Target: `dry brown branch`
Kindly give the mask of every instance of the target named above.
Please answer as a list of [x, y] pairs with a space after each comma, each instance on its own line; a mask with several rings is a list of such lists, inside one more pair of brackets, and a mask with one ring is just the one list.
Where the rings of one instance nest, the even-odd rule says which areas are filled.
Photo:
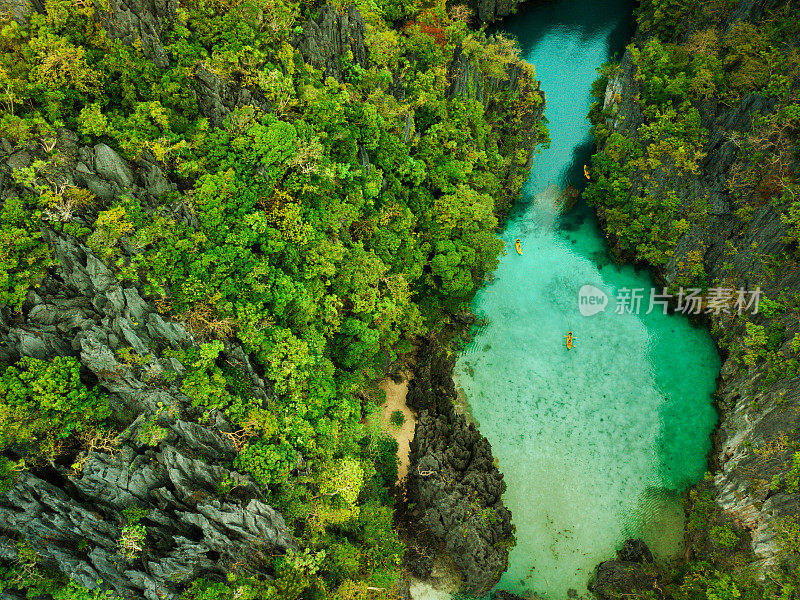
[[227, 339], [233, 332], [233, 324], [231, 319], [218, 317], [212, 307], [205, 303], [198, 303], [193, 306], [179, 315], [180, 320], [199, 338], [212, 339]]

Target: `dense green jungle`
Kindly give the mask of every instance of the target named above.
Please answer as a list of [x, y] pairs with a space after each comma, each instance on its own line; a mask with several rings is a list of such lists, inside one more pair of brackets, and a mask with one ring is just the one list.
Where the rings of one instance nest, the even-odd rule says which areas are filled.
[[[331, 0], [1, 0], [0, 19], [0, 599], [4, 600], [366, 600], [517, 597], [497, 588], [516, 542], [515, 517], [503, 502], [503, 464], [460, 404], [453, 370], [459, 351], [478, 325], [471, 305], [510, 248], [498, 237], [549, 144], [547, 91], [513, 36], [492, 29], [527, 8], [515, 0]], [[761, 288], [759, 312], [709, 311], [694, 324], [709, 330], [723, 360], [714, 399], [719, 418], [705, 478], [682, 493], [685, 549], [679, 558], [662, 562], [632, 539], [597, 568], [588, 587], [601, 598], [707, 600], [800, 598], [800, 6], [780, 0], [642, 0], [634, 9], [635, 32], [624, 53], [597, 68], [590, 118], [594, 145], [578, 203], [595, 213], [614, 261], [645, 271], [664, 288]], [[443, 568], [456, 578], [455, 590], [436, 589]], [[386, 409], [400, 384], [405, 412]], [[397, 432], [410, 426], [410, 445]]]

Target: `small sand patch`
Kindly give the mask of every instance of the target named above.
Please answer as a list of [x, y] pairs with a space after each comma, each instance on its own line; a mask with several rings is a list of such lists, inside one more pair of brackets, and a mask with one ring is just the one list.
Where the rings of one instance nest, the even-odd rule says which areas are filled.
[[[408, 472], [409, 462], [409, 445], [414, 435], [416, 420], [416, 415], [406, 404], [406, 397], [408, 389], [408, 376], [404, 372], [402, 383], [396, 383], [390, 378], [384, 379], [380, 384], [380, 388], [386, 392], [386, 401], [383, 406], [381, 421], [383, 428], [398, 442], [398, 455], [399, 461], [398, 482], [402, 481]], [[406, 417], [404, 423], [398, 427], [390, 422], [391, 413], [398, 410]]]
[[462, 579], [458, 569], [449, 557], [439, 556], [434, 561], [431, 577], [426, 580], [420, 580], [412, 577], [409, 591], [412, 600], [451, 600], [461, 587]]

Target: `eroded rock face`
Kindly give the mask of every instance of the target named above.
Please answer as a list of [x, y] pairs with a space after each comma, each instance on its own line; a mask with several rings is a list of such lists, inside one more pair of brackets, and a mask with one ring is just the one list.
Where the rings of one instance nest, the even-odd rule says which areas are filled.
[[[259, 558], [296, 547], [281, 515], [263, 502], [263, 493], [251, 479], [229, 468], [237, 452], [230, 437], [231, 426], [216, 411], [199, 425], [199, 412], [165, 373], [183, 374], [183, 367], [175, 358], [161, 358], [161, 349], [194, 347], [196, 340], [183, 326], [159, 314], [134, 285], [121, 285], [107, 266], [75, 238], [46, 229], [44, 235], [56, 263], [51, 273], [35, 291], [30, 291], [19, 313], [0, 307], [0, 360], [7, 365], [26, 355], [45, 360], [58, 356], [76, 356], [82, 364], [82, 376], [89, 384], [99, 383], [108, 394], [120, 434], [113, 447], [101, 443], [96, 450], [73, 450], [63, 461], [53, 465], [33, 460], [29, 469], [21, 473], [7, 493], [0, 495], [0, 527], [6, 537], [1, 542], [0, 558], [14, 560], [17, 545], [9, 536], [25, 540], [41, 557], [43, 566], [62, 571], [87, 588], [110, 587], [125, 598], [178, 598], [185, 583], [201, 576], [222, 576], [243, 560], [257, 569], [266, 562]], [[94, 148], [78, 148], [75, 157], [83, 167], [65, 174], [93, 182], [115, 194], [138, 194], [143, 206], [172, 186], [153, 162], [128, 163], [102, 143]], [[120, 552], [125, 508], [142, 508], [146, 536], [140, 552], [130, 558]], [[224, 358], [250, 377], [253, 397], [265, 403], [272, 394], [239, 346], [228, 344]], [[120, 360], [121, 349], [132, 349], [146, 360], [139, 366]], [[0, 186], [4, 198], [15, 192], [12, 183], [3, 177]]]
[[237, 108], [250, 105], [255, 106], [267, 112], [271, 111], [271, 106], [258, 90], [246, 88], [217, 76], [204, 65], [200, 64], [195, 68], [194, 89], [200, 111], [208, 118], [211, 124], [217, 127], [222, 126], [225, 117]]
[[409, 516], [425, 534], [431, 535], [446, 551], [461, 571], [466, 585], [476, 595], [487, 592], [495, 585], [507, 566], [508, 552], [513, 543], [513, 530], [510, 511], [503, 504], [501, 496], [505, 488], [502, 475], [495, 465], [489, 442], [463, 416], [456, 413], [453, 407], [455, 392], [452, 376], [453, 362], [439, 354], [435, 348], [429, 346], [421, 349], [414, 377], [410, 383], [407, 403], [420, 412], [410, 451], [411, 462], [406, 485], [408, 501], [414, 505]]
[[467, 0], [466, 2], [456, 1], [448, 2], [448, 5], [466, 4], [472, 10], [475, 18], [479, 24], [484, 24], [493, 22], [499, 20], [516, 12], [517, 7], [521, 5], [525, 0]]
[[[660, 274], [666, 283], [678, 282], [682, 267], [699, 251], [709, 282], [724, 282], [725, 287], [752, 289], [757, 283], [770, 299], [800, 291], [800, 269], [786, 269], [777, 276], [770, 274], [769, 258], [785, 251], [785, 225], [769, 201], [756, 206], [752, 220], [746, 226], [734, 213], [737, 207], [727, 188], [733, 165], [740, 157], [736, 136], [746, 135], [757, 118], [772, 111], [776, 100], [756, 94], [745, 94], [736, 106], [729, 107], [712, 99], [698, 107], [702, 126], [709, 131], [698, 173], [670, 176], [661, 170], [646, 182], [634, 168], [631, 176], [633, 195], [645, 188], [675, 190], [685, 206], [699, 198], [706, 199], [709, 208], [706, 220], [696, 223], [678, 241], [675, 252]], [[772, 480], [789, 469], [794, 451], [787, 443], [800, 425], [800, 379], [785, 378], [768, 385], [763, 385], [764, 363], [744, 369], [735, 356], [723, 356], [717, 403], [722, 416], [713, 456], [715, 501], [736, 525], [748, 532], [760, 573], [775, 567], [779, 559], [775, 524], [785, 518], [795, 518], [800, 512], [800, 496], [770, 489]], [[613, 130], [635, 139], [643, 118], [635, 97], [641, 92], [630, 52], [626, 52], [616, 73], [607, 84], [604, 106], [610, 113], [607, 123]], [[738, 20], [759, 18], [773, 1], [740, 0], [717, 24], [722, 33]], [[712, 334], [718, 339], [726, 334], [734, 345], [740, 345], [746, 333], [743, 322], [735, 322], [731, 314], [710, 315]], [[791, 313], [758, 319], [767, 328], [778, 321], [785, 332], [787, 345], [800, 328]], [[640, 45], [647, 38], [639, 32], [635, 39]]]
[[169, 64], [169, 59], [161, 43], [160, 37], [170, 24], [174, 22], [178, 5], [177, 0], [108, 0], [109, 11], [99, 10], [97, 14], [101, 23], [111, 39], [121, 39], [124, 43], [131, 44], [140, 39], [142, 51], [158, 68], [166, 68]]
[[[113, 453], [91, 452], [77, 475], [64, 470], [36, 469], [22, 473], [9, 492], [0, 497], [0, 524], [4, 531], [23, 537], [42, 558], [42, 565], [63, 572], [87, 588], [97, 588], [99, 579], [125, 598], [177, 598], [185, 585], [200, 576], [223, 576], [243, 558], [253, 565], [268, 554], [296, 547], [280, 514], [260, 500], [261, 493], [249, 479], [213, 463], [231, 454], [230, 441], [208, 427], [195, 432], [182, 421], [171, 423], [169, 439], [153, 449], [136, 441], [139, 421], [123, 435], [125, 442]], [[141, 523], [147, 529], [142, 552], [131, 559], [119, 551], [125, 522], [122, 511], [132, 507], [141, 507], [147, 512]], [[227, 478], [238, 485], [231, 494], [219, 496], [218, 485]]]
[[360, 66], [367, 66], [367, 50], [364, 43], [365, 23], [362, 15], [355, 6], [350, 6], [346, 13], [340, 15], [337, 9], [329, 5], [323, 5], [316, 19], [309, 19], [302, 27], [302, 31], [293, 37], [292, 46], [296, 48], [306, 62], [323, 71], [325, 76], [329, 76], [341, 81], [343, 77], [342, 59], [347, 59]]

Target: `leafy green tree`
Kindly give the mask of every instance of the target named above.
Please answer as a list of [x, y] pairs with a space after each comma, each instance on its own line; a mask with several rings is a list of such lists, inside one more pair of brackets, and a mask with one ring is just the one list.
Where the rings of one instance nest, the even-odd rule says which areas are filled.
[[41, 213], [37, 210], [32, 210], [29, 202], [20, 197], [11, 197], [3, 202], [0, 215], [0, 302], [14, 309], [19, 309], [24, 301], [28, 290], [38, 284], [52, 264], [49, 248], [43, 240], [39, 229]]
[[59, 442], [73, 434], [83, 432], [102, 425], [111, 415], [107, 397], [97, 389], [90, 389], [82, 383], [79, 370], [80, 364], [74, 357], [57, 357], [49, 361], [24, 356], [16, 365], [7, 367], [0, 377], [0, 448], [23, 447], [35, 453], [35, 449], [47, 446], [51, 453], [55, 451]]

